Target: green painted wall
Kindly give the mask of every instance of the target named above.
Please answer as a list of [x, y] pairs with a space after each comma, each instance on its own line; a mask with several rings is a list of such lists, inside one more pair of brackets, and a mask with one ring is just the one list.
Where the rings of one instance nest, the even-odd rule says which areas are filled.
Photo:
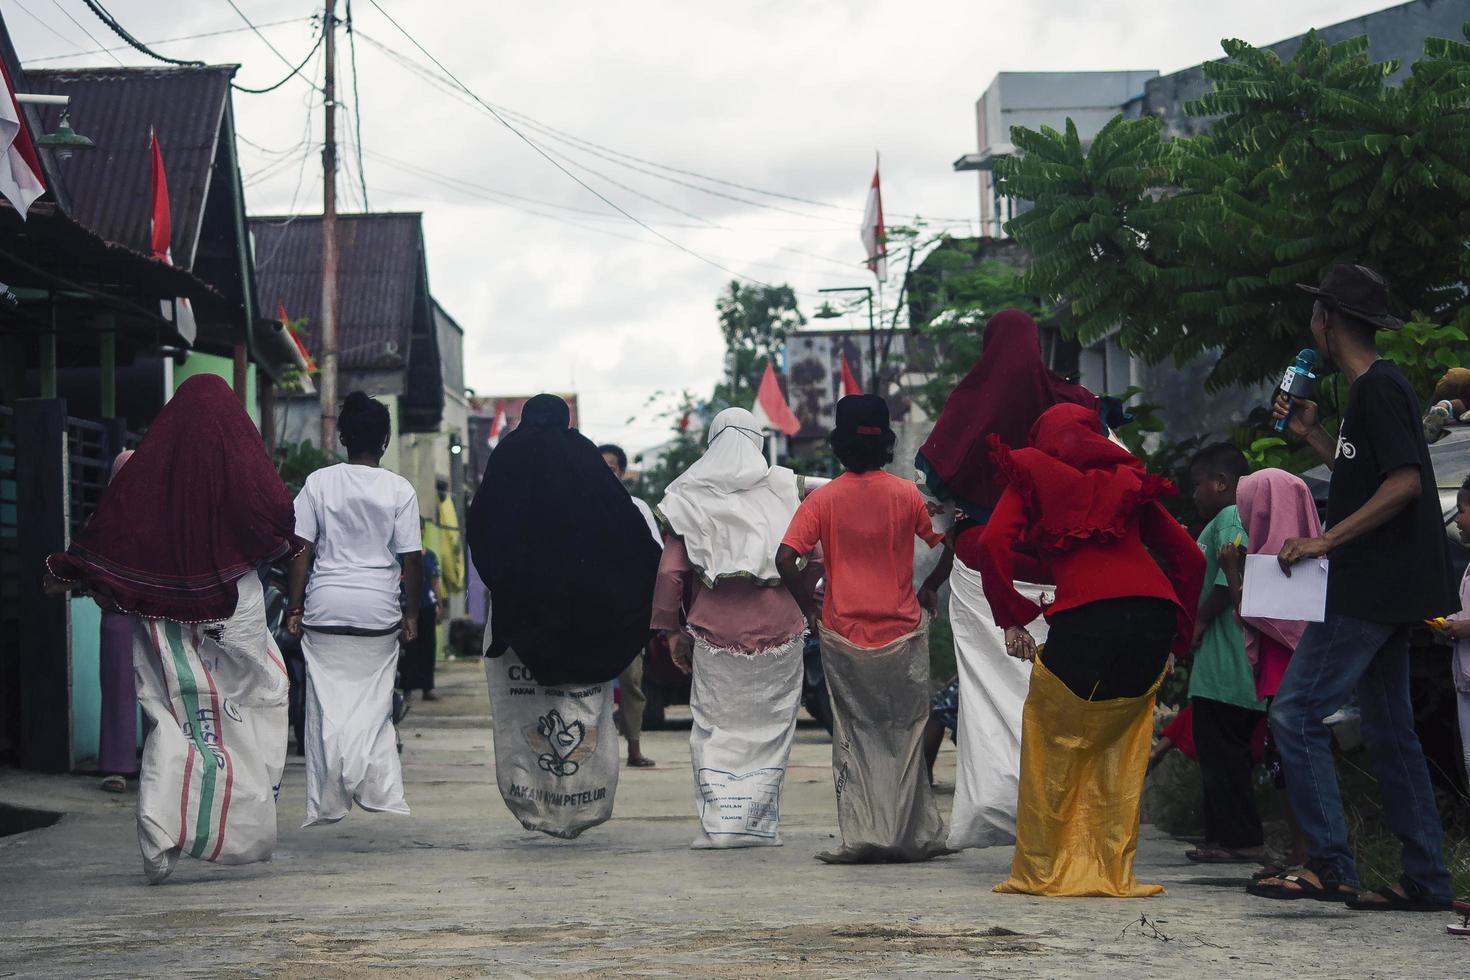
[[85, 597], [73, 597], [69, 600], [71, 637], [72, 769], [95, 770], [99, 747], [101, 694], [100, 687], [100, 635], [101, 615], [99, 607], [93, 599]]
[[[233, 385], [234, 366], [233, 359], [197, 352], [191, 352], [184, 364], [174, 368], [174, 380], [175, 388], [189, 377], [200, 374], [211, 374], [219, 376]], [[257, 393], [257, 367], [253, 364], [247, 365], [246, 408], [252, 420], [259, 426], [259, 405]]]

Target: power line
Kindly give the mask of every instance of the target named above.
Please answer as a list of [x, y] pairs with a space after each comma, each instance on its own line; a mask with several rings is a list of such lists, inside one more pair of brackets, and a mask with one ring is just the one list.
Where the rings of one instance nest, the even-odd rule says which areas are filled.
[[452, 73], [386, 11], [377, 0], [368, 1], [417, 49], [468, 95], [483, 106], [505, 127], [562, 173], [609, 206], [640, 227], [692, 257], [729, 275], [770, 288], [771, 284], [741, 274], [705, 256], [652, 227], [588, 184], [560, 163], [536, 142], [528, 137], [470, 89]]
[[[673, 166], [631, 154], [575, 135], [545, 123], [525, 113], [501, 104], [494, 104], [495, 109], [550, 138], [634, 171], [698, 191], [753, 206], [781, 211], [816, 220], [832, 220], [798, 211], [718, 192], [657, 173], [652, 173], [624, 161], [629, 161], [708, 182], [767, 196], [860, 215], [864, 209], [766, 189]], [[362, 39], [406, 67], [431, 80], [438, 80], [428, 68], [395, 51], [388, 45], [362, 32]], [[912, 219], [921, 215], [901, 212], [889, 212], [894, 217]], [[938, 218], [947, 222], [969, 222], [962, 218]]]
[[315, 43], [300, 63], [293, 67], [289, 73], [279, 81], [269, 86], [261, 88], [252, 88], [241, 85], [232, 81], [231, 85], [234, 90], [248, 94], [265, 94], [280, 88], [293, 78], [297, 77], [323, 43], [325, 34], [319, 35]]
[[[161, 62], [182, 66], [195, 67], [203, 66], [205, 62], [194, 60], [184, 60], [172, 58], [153, 51], [142, 42], [133, 37], [101, 4], [98, 0], [81, 0], [103, 23], [132, 48]], [[93, 41], [100, 46], [101, 42], [94, 37]], [[114, 55], [115, 60], [122, 64], [121, 60]], [[54, 4], [58, 0], [51, 0]]]
[[364, 210], [369, 212], [368, 194], [363, 163], [363, 153], [361, 123], [361, 102], [358, 85], [358, 74], [356, 56], [355, 32], [351, 0], [346, 0], [346, 29], [349, 45], [349, 57], [352, 79], [353, 114], [356, 152], [356, 160]]
[[[240, 27], [153, 40], [142, 42], [150, 46], [228, 35], [250, 31], [250, 27]], [[131, 49], [131, 45], [118, 45], [111, 47], [100, 47], [90, 50], [79, 49], [78, 53], [83, 55], [106, 54]], [[23, 59], [24, 64], [35, 64], [72, 58], [74, 54], [63, 54]], [[313, 18], [291, 18], [262, 23], [256, 26], [260, 29], [298, 23], [314, 19]], [[61, 38], [76, 47], [80, 47], [66, 38]]]
[[[51, 0], [52, 4], [69, 20], [83, 32], [87, 37], [100, 46], [101, 42], [57, 0]], [[114, 53], [113, 58], [121, 67], [124, 63]]]
[[292, 68], [292, 63], [274, 46], [233, 0], [224, 0], [248, 27], [288, 68]]
[[[42, 27], [60, 40], [76, 48], [81, 52], [85, 53], [80, 44], [60, 33], [45, 20], [29, 9], [19, 0], [15, 0], [16, 6]], [[62, 57], [72, 57], [72, 55], [66, 55]]]

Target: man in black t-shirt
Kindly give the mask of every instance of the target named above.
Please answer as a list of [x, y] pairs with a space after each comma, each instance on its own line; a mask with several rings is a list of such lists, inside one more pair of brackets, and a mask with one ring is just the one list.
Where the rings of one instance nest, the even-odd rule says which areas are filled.
[[[1319, 287], [1301, 287], [1316, 296], [1311, 327], [1318, 348], [1351, 385], [1338, 438], [1321, 427], [1316, 404], [1278, 394], [1275, 411], [1332, 466], [1327, 527], [1322, 537], [1289, 539], [1280, 550], [1279, 561], [1286, 574], [1299, 561], [1330, 558], [1325, 622], [1309, 624], [1270, 710], [1270, 724], [1281, 754], [1292, 809], [1309, 841], [1310, 859], [1301, 871], [1251, 885], [1250, 893], [1269, 898], [1346, 900], [1350, 908], [1365, 910], [1438, 910], [1451, 908], [1452, 886], [1442, 855], [1442, 829], [1423, 753], [1414, 729], [1409, 685], [1408, 636], [1410, 625], [1454, 610], [1445, 533], [1416, 394], [1398, 368], [1378, 355], [1374, 332], [1403, 326], [1388, 312], [1385, 280], [1364, 266], [1338, 265]], [[1404, 875], [1396, 886], [1357, 894], [1358, 879], [1337, 782], [1330, 735], [1322, 720], [1346, 703], [1356, 689], [1364, 738], [1372, 753], [1387, 823], [1402, 841]]]

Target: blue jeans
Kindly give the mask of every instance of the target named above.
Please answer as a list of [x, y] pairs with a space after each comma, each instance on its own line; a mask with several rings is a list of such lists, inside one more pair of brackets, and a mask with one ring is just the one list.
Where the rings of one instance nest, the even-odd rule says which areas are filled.
[[1346, 703], [1355, 687], [1358, 695], [1363, 737], [1372, 755], [1387, 825], [1402, 842], [1404, 877], [1425, 896], [1448, 900], [1454, 895], [1442, 852], [1442, 829], [1424, 755], [1414, 728], [1410, 695], [1407, 626], [1370, 622], [1331, 612], [1323, 623], [1311, 623], [1295, 652], [1270, 711], [1270, 724], [1283, 762], [1288, 796], [1294, 813], [1308, 839], [1311, 859], [1334, 866], [1343, 883], [1356, 887], [1359, 882], [1342, 805], [1328, 729], [1322, 720]]

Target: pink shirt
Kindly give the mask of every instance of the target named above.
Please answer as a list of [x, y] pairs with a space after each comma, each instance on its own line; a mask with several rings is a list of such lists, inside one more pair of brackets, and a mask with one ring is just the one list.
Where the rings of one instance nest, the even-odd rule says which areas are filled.
[[805, 622], [798, 606], [784, 587], [765, 587], [744, 579], [730, 578], [719, 581], [714, 588], [707, 587], [693, 571], [683, 540], [672, 536], [665, 546], [655, 586], [651, 627], [656, 630], [677, 631], [687, 624], [689, 631], [711, 647], [744, 653], [763, 652], [785, 646], [804, 632]]

